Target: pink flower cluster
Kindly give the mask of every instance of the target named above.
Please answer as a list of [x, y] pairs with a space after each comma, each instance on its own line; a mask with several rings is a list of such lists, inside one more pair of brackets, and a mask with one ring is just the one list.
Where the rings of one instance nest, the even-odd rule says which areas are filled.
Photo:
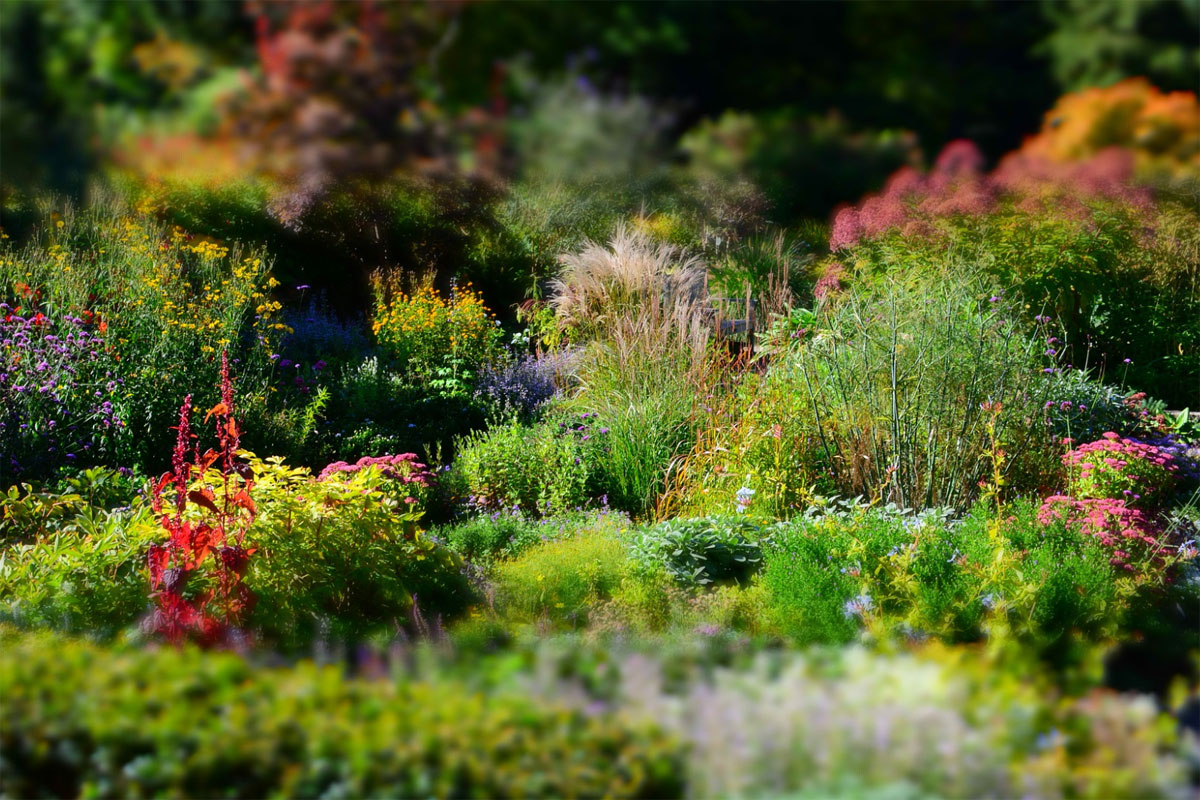
[[1079, 446], [1063, 456], [1063, 462], [1077, 484], [1076, 492], [1080, 497], [1096, 499], [1105, 498], [1121, 499], [1131, 505], [1152, 506], [1173, 488], [1180, 470], [1172, 454], [1156, 446], [1135, 440], [1124, 438], [1113, 432], [1105, 432], [1099, 440]]
[[858, 207], [844, 207], [835, 214], [829, 247], [835, 252], [895, 229], [907, 236], [925, 236], [935, 232], [934, 219], [963, 216], [980, 216], [995, 210], [1001, 199], [1011, 200], [1017, 210], [1026, 213], [1042, 213], [1049, 209], [1074, 217], [1084, 217], [1087, 199], [1117, 200], [1144, 209], [1151, 203], [1150, 191], [1132, 186], [1133, 154], [1116, 148], [1106, 150], [1087, 160], [1063, 165], [1019, 151], [1006, 157], [990, 175], [983, 172], [984, 158], [976, 146], [968, 140], [957, 140], [945, 146], [931, 171], [924, 175], [906, 166], [892, 175], [881, 194], [866, 197]]
[[819, 300], [831, 295], [839, 293], [843, 288], [842, 279], [846, 270], [842, 264], [835, 262], [828, 265], [816, 283], [813, 292], [815, 298]]
[[1037, 517], [1045, 525], [1059, 520], [1095, 538], [1112, 551], [1111, 562], [1132, 572], [1134, 562], [1153, 563], [1162, 560], [1157, 554], [1166, 533], [1159, 522], [1158, 511], [1177, 481], [1180, 467], [1172, 453], [1155, 445], [1123, 437], [1111, 431], [1103, 434], [1101, 439], [1081, 445], [1063, 455], [1063, 462], [1071, 474], [1074, 496], [1056, 495], [1046, 498]]
[[1002, 191], [1019, 199], [1018, 208], [1034, 214], [1045, 210], [1051, 205], [1070, 214], [1084, 211], [1082, 200], [1090, 198], [1100, 198], [1119, 201], [1145, 211], [1153, 203], [1150, 189], [1133, 185], [1135, 164], [1133, 152], [1114, 147], [1103, 150], [1092, 157], [1078, 162], [1057, 162], [1021, 151], [1006, 156], [992, 174], [991, 181]]
[[407, 485], [411, 484], [425, 488], [429, 487], [433, 479], [433, 475], [424, 464], [418, 461], [418, 455], [410, 453], [372, 457], [363, 457], [353, 464], [340, 461], [329, 464], [320, 473], [318, 480], [324, 480], [328, 478], [356, 473], [374, 465], [385, 477], [400, 481]]
[[1159, 545], [1163, 533], [1152, 517], [1142, 510], [1129, 507], [1124, 500], [1105, 498], [1079, 499], [1062, 495], [1047, 497], [1038, 513], [1038, 519], [1043, 525], [1062, 521], [1073, 527], [1078, 526], [1082, 532], [1096, 538], [1113, 552], [1110, 562], [1132, 572], [1131, 556], [1144, 561]]

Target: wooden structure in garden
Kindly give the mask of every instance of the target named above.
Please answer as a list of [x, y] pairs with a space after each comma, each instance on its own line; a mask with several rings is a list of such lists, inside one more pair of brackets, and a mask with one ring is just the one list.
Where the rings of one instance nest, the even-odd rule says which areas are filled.
[[733, 297], [711, 296], [708, 299], [711, 306], [711, 315], [714, 338], [727, 341], [734, 345], [731, 349], [749, 356], [753, 355], [756, 329], [758, 300], [752, 297], [748, 289], [746, 297]]

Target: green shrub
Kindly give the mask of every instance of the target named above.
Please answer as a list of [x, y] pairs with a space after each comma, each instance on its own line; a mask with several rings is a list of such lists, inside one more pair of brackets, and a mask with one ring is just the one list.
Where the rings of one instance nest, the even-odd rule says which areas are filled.
[[1004, 517], [981, 505], [960, 521], [936, 515], [915, 516], [894, 510], [850, 509], [809, 516], [770, 528], [762, 579], [776, 626], [797, 641], [845, 642], [864, 626], [876, 637], [935, 638], [948, 642], [973, 641], [988, 635], [1000, 646], [1009, 641], [1063, 668], [1080, 662], [1089, 646], [1114, 639], [1133, 622], [1129, 615], [1131, 603], [1162, 591], [1155, 579], [1116, 568], [1099, 542], [1062, 524], [1039, 523], [1036, 502], [1023, 501], [1007, 507]]
[[4, 736], [0, 738], [0, 790], [7, 796], [303, 796], [672, 797], [681, 795], [680, 756], [674, 744], [647, 724], [594, 716], [501, 693], [489, 697], [452, 682], [366, 682], [343, 679], [336, 670], [305, 663], [289, 670], [256, 668], [236, 656], [167, 649], [155, 652], [107, 651], [79, 642], [41, 635], [20, 634], [1, 628], [0, 690], [5, 698]]
[[0, 494], [0, 547], [19, 542], [29, 543], [53, 534], [75, 529], [78, 525], [105, 517], [104, 512], [126, 508], [134, 502], [143, 483], [130, 472], [97, 467], [83, 470], [50, 486], [35, 487], [25, 483], [9, 486], [6, 493]]
[[495, 571], [496, 603], [502, 612], [517, 619], [529, 621], [544, 618], [560, 623], [579, 625], [585, 621], [590, 607], [611, 596], [620, 584], [627, 556], [622, 542], [610, 532], [582, 530], [570, 537], [537, 546], [516, 559], [499, 565]]
[[457, 556], [412, 527], [403, 504], [394, 497], [375, 468], [313, 482], [307, 470], [286, 468], [278, 458], [252, 464], [256, 475], [255, 495], [259, 511], [246, 540], [259, 550], [252, 559], [245, 583], [259, 599], [251, 617], [252, 625], [270, 640], [285, 646], [301, 646], [323, 630], [337, 639], [354, 641], [409, 621], [414, 597], [424, 617], [455, 616], [463, 612], [474, 596]]
[[644, 567], [661, 569], [682, 585], [703, 585], [716, 582], [745, 581], [758, 567], [762, 559], [760, 526], [742, 517], [712, 517], [708, 518], [669, 520], [641, 529], [631, 541], [631, 557]]
[[[1016, 311], [981, 280], [968, 274], [938, 279], [936, 284], [915, 278], [904, 284], [899, 278], [846, 295], [825, 310], [812, 340], [772, 366], [768, 381], [777, 381], [807, 403], [808, 437], [793, 437], [797, 444], [817, 449], [806, 463], [827, 465], [837, 492], [846, 496], [867, 495], [915, 509], [950, 506], [965, 512], [977, 496], [981, 479], [992, 476], [992, 454], [998, 442], [1007, 455], [999, 467], [1007, 484], [1016, 489], [1037, 487], [1047, 433], [1039, 415], [1048, 392], [1038, 344], [1016, 323]], [[729, 469], [736, 474], [746, 472], [736, 463]]]
[[[698, 179], [708, 179], [719, 185], [749, 180], [760, 186], [770, 205], [770, 217], [787, 223], [805, 217], [823, 217], [839, 204], [853, 201], [881, 184], [887, 175], [913, 157], [917, 136], [904, 130], [852, 130], [846, 120], [835, 112], [822, 116], [804, 116], [790, 107], [755, 113], [726, 109], [717, 120], [706, 119], [685, 133], [679, 145], [689, 156], [687, 171]], [[802, 182], [794, 178], [800, 175], [806, 176]]]
[[[391, 630], [410, 620], [414, 595], [424, 617], [453, 617], [463, 612], [474, 596], [456, 555], [413, 529], [410, 517], [374, 468], [317, 482], [307, 470], [288, 468], [277, 458], [265, 462], [250, 457], [255, 482], [252, 492], [258, 513], [246, 534], [246, 547], [255, 549], [244, 582], [257, 600], [247, 622], [254, 633], [284, 649], [303, 647], [318, 634], [351, 641]], [[146, 557], [150, 545], [164, 538], [157, 519], [140, 500], [130, 509], [102, 513], [84, 506], [36, 541], [7, 547], [0, 562], [0, 607], [4, 617], [20, 623], [110, 635], [137, 622], [147, 608], [149, 581]]]
[[766, 552], [762, 580], [769, 597], [771, 620], [782, 633], [799, 643], [845, 643], [853, 639], [859, 629], [858, 620], [846, 612], [847, 605], [859, 592], [859, 581], [847, 572], [847, 556], [852, 541], [845, 531], [835, 526], [803, 526], [795, 525], [775, 531]]
[[633, 631], [663, 633], [674, 640], [686, 641], [700, 635], [701, 640], [724, 636], [733, 639], [743, 634], [757, 635], [771, 632], [772, 627], [766, 613], [766, 593], [758, 582], [745, 585], [730, 584], [684, 588], [662, 569], [632, 561], [621, 584], [611, 600], [595, 609], [589, 617], [589, 629], [598, 632], [623, 632]]
[[[1134, 408], [1130, 390], [1103, 383], [1083, 369], [1065, 369], [1054, 373], [1049, 380], [1048, 400], [1044, 412], [1057, 439], [1070, 438], [1077, 442], [1096, 441], [1104, 432], [1113, 431], [1124, 435], [1131, 433], [1142, 421]], [[1118, 376], [1108, 375], [1110, 379]]]
[[[1021, 555], [1019, 561], [999, 576], [992, 592], [1008, 606], [1007, 620], [1016, 633], [1042, 647], [1061, 647], [1075, 637], [1095, 640], [1115, 637], [1131, 619], [1128, 615], [1130, 604], [1140, 593], [1148, 597], [1159, 593], [1159, 589], [1151, 584], [1144, 593], [1138, 590], [1145, 583], [1126, 576], [1110, 562], [1111, 554], [1097, 539], [1057, 522], [1047, 524], [1039, 520], [1036, 504], [1021, 501], [999, 525], [1005, 541]], [[975, 528], [975, 536], [986, 536], [984, 515], [976, 514], [967, 520], [965, 528]]]
[[564, 426], [547, 421], [529, 427], [511, 422], [495, 426], [486, 431], [469, 435], [456, 443], [458, 453], [448, 480], [469, 504], [481, 509], [518, 509], [526, 514], [551, 515], [582, 507], [587, 503], [588, 467], [576, 437]]
[[[77, 508], [43, 529], [44, 533], [28, 541], [8, 545], [0, 553], [0, 617], [23, 625], [52, 627], [107, 638], [124, 629], [148, 612], [150, 587], [146, 556], [150, 545], [163, 537], [149, 506], [138, 504], [131, 510], [105, 511], [88, 507]], [[62, 497], [44, 495], [24, 498], [27, 505], [55, 514]]]
[[427, 463], [434, 463], [433, 455], [451, 453], [455, 439], [485, 426], [487, 420], [485, 404], [477, 400], [467, 390], [435, 389], [415, 385], [377, 356], [370, 355], [355, 363], [344, 365], [328, 378], [329, 402], [324, 414], [325, 422], [317, 430], [313, 449], [323, 454], [314, 467], [339, 459], [351, 461], [381, 453], [416, 452], [426, 457]]
[[534, 521], [519, 514], [497, 512], [490, 516], [477, 516], [465, 522], [433, 529], [432, 535], [442, 540], [453, 550], [467, 561], [484, 567], [499, 559], [515, 557], [544, 539], [543, 528]]

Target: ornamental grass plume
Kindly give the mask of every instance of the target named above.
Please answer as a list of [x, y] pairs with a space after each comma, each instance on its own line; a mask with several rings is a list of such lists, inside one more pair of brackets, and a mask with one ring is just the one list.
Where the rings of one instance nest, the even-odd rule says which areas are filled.
[[606, 246], [588, 240], [579, 252], [559, 255], [562, 273], [552, 284], [553, 306], [561, 322], [580, 331], [587, 338], [619, 327], [636, 328], [650, 320], [686, 331], [689, 321], [701, 311], [705, 290], [705, 270], [697, 257], [687, 255], [674, 245], [653, 242], [645, 233], [620, 224]]

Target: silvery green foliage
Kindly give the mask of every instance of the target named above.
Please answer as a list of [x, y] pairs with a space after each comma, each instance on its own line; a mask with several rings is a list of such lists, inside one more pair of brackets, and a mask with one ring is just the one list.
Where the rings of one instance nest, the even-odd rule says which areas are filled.
[[761, 526], [742, 517], [709, 517], [705, 518], [669, 520], [640, 530], [633, 539], [631, 550], [634, 559], [643, 567], [662, 570], [682, 585], [704, 585], [720, 581], [746, 580], [762, 562]]
[[[647, 717], [688, 745], [687, 782], [689, 797], [1024, 797], [1055, 798], [1083, 788], [1105, 796], [1120, 786], [1129, 797], [1188, 797], [1185, 760], [1153, 744], [1160, 713], [1152, 697], [1099, 693], [1074, 701], [1075, 727], [1061, 730], [1043, 716], [1054, 702], [1016, 681], [976, 665], [954, 665], [910, 654], [885, 656], [855, 647], [841, 651], [761, 657], [749, 668], [715, 668], [710, 674], [690, 670], [684, 677], [660, 655], [628, 654], [611, 662], [604, 692], [562, 678], [561, 662], [546, 647], [540, 651], [530, 690], [596, 713], [621, 712]], [[1093, 753], [1087, 767], [1067, 777], [1055, 749], [1062, 747]]]
[[892, 519], [905, 520], [908, 525], [926, 525], [939, 527], [945, 529], [953, 526], [957, 521], [957, 516], [953, 508], [941, 507], [918, 510], [901, 507], [894, 503], [874, 504], [866, 502], [861, 495], [851, 498], [819, 498], [817, 502], [807, 508], [802, 515], [803, 519], [810, 521], [821, 521], [832, 520], [849, 521], [859, 519], [869, 515], [877, 519]]

